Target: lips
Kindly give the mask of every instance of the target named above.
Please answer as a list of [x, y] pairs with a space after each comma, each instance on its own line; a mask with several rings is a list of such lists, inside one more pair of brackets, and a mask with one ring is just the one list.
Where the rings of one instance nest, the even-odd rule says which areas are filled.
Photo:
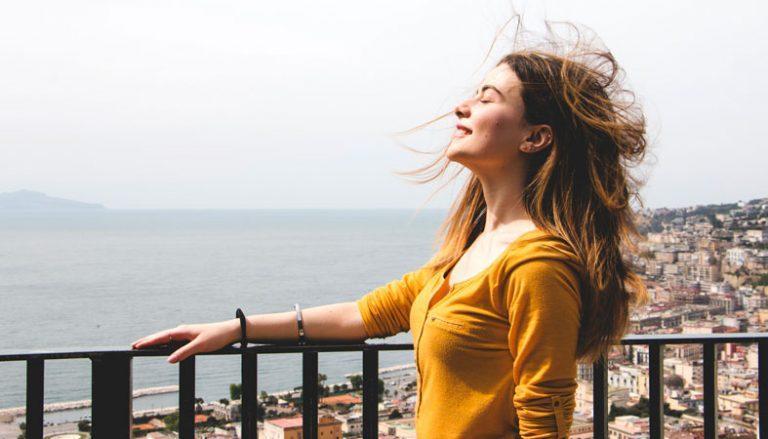
[[457, 124], [456, 126], [457, 130], [463, 131], [466, 134], [471, 134], [472, 132], [472, 130], [465, 126], [461, 124]]
[[461, 125], [457, 125], [456, 129], [453, 133], [452, 137], [455, 138], [460, 138], [471, 135], [472, 130], [469, 129]]

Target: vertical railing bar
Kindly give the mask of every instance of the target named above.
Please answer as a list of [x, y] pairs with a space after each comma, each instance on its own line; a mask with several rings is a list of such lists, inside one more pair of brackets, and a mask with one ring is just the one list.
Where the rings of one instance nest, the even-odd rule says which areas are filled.
[[252, 360], [250, 362], [250, 369], [252, 372], [253, 397], [255, 402], [254, 406], [255, 408], [254, 425], [253, 438], [258, 439], [258, 415], [259, 411], [258, 390], [258, 355], [254, 352], [252, 356]]
[[654, 438], [663, 439], [664, 435], [663, 389], [663, 353], [664, 345], [657, 343], [651, 343], [649, 346], [649, 409], [650, 437]]
[[717, 417], [718, 413], [717, 400], [717, 371], [716, 346], [715, 342], [703, 342], [704, 406], [704, 435], [705, 439], [715, 439], [718, 437], [717, 426]]
[[593, 430], [595, 438], [607, 438], [608, 434], [607, 415], [608, 417], [607, 406], [608, 380], [607, 371], [607, 366], [605, 356], [600, 356], [598, 360], [593, 363]]
[[768, 438], [768, 339], [760, 339], [758, 343], [758, 375], [759, 397], [759, 427], [758, 438]]
[[378, 375], [379, 351], [374, 347], [366, 347], [363, 351], [363, 439], [374, 439], [378, 438]]
[[304, 439], [317, 439], [318, 435], [318, 351], [303, 351], [303, 378], [302, 382], [303, 396], [302, 400], [303, 410], [303, 435]]
[[254, 352], [248, 352], [242, 357], [241, 372], [242, 387], [241, 388], [241, 417], [242, 439], [257, 439], [257, 416], [258, 412], [257, 387], [257, 354]]
[[26, 360], [26, 438], [31, 439], [43, 439], [43, 419], [44, 397], [44, 360], [36, 358]]
[[130, 439], [132, 435], [132, 423], [133, 419], [132, 406], [132, 375], [131, 370], [132, 356], [122, 353], [107, 353], [91, 357], [92, 365], [92, 437], [97, 438], [122, 439]]
[[195, 356], [191, 356], [180, 362], [179, 371], [179, 435], [180, 439], [194, 439], [195, 401]]

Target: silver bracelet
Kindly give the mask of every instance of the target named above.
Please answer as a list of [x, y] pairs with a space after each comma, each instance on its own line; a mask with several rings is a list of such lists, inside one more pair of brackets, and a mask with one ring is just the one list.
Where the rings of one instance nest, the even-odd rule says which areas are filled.
[[303, 326], [303, 321], [300, 307], [299, 303], [294, 303], [293, 307], [296, 312], [297, 323], [298, 329], [298, 334], [299, 338], [298, 343], [300, 345], [306, 345], [307, 342]]

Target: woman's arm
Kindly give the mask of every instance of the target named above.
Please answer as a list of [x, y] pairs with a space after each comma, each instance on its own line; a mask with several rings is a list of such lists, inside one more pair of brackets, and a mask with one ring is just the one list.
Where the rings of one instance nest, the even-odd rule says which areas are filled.
[[[367, 339], [361, 315], [355, 302], [350, 301], [308, 308], [301, 310], [305, 335], [308, 341], [322, 341], [361, 342]], [[298, 328], [295, 310], [277, 313], [247, 316], [247, 337], [251, 340], [259, 342], [280, 341], [298, 341]], [[239, 338], [239, 321], [235, 319], [237, 323], [237, 338]]]
[[540, 258], [516, 266], [508, 280], [506, 296], [510, 326], [508, 338], [510, 353], [513, 359], [512, 376], [515, 386], [512, 402], [519, 421], [519, 434], [521, 438], [556, 438], [566, 437], [572, 424], [575, 405], [577, 366], [576, 354], [580, 323], [580, 305], [579, 282], [577, 275], [565, 261]]
[[[175, 328], [164, 330], [142, 338], [132, 343], [133, 350], [167, 343], [171, 340], [190, 340], [187, 344], [178, 349], [168, 358], [168, 362], [175, 363], [197, 353], [215, 351], [240, 340], [240, 324], [238, 318], [213, 323], [180, 325]], [[310, 341], [322, 341], [361, 342], [367, 339], [360, 312], [356, 302], [343, 302], [302, 309], [303, 324], [306, 338]], [[249, 340], [257, 342], [298, 341], [298, 329], [295, 310], [277, 313], [246, 315], [246, 333]]]

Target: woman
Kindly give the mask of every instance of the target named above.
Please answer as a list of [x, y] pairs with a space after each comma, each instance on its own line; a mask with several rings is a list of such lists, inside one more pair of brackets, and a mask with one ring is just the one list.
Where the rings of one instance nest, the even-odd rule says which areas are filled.
[[[320, 306], [303, 310], [306, 339], [359, 342], [410, 330], [414, 338], [414, 354], [418, 371], [417, 437], [429, 438], [567, 437], [575, 405], [577, 361], [594, 362], [625, 334], [630, 305], [647, 302], [647, 292], [620, 251], [638, 235], [629, 202], [638, 184], [627, 172], [628, 162], [641, 160], [645, 151], [645, 121], [633, 104], [620, 101], [625, 91], [616, 82], [620, 69], [609, 51], [595, 51], [566, 56], [543, 50], [517, 50], [505, 56], [487, 73], [478, 91], [455, 108], [458, 125], [440, 160], [461, 164], [472, 173], [441, 230], [445, 231], [441, 248], [425, 265], [366, 294], [357, 301]], [[235, 319], [222, 322], [179, 326], [137, 340], [134, 349], [181, 339], [191, 341], [168, 357], [171, 363], [234, 343], [239, 337], [239, 321]], [[297, 324], [294, 312], [247, 316], [248, 339], [263, 341], [297, 340]]]

